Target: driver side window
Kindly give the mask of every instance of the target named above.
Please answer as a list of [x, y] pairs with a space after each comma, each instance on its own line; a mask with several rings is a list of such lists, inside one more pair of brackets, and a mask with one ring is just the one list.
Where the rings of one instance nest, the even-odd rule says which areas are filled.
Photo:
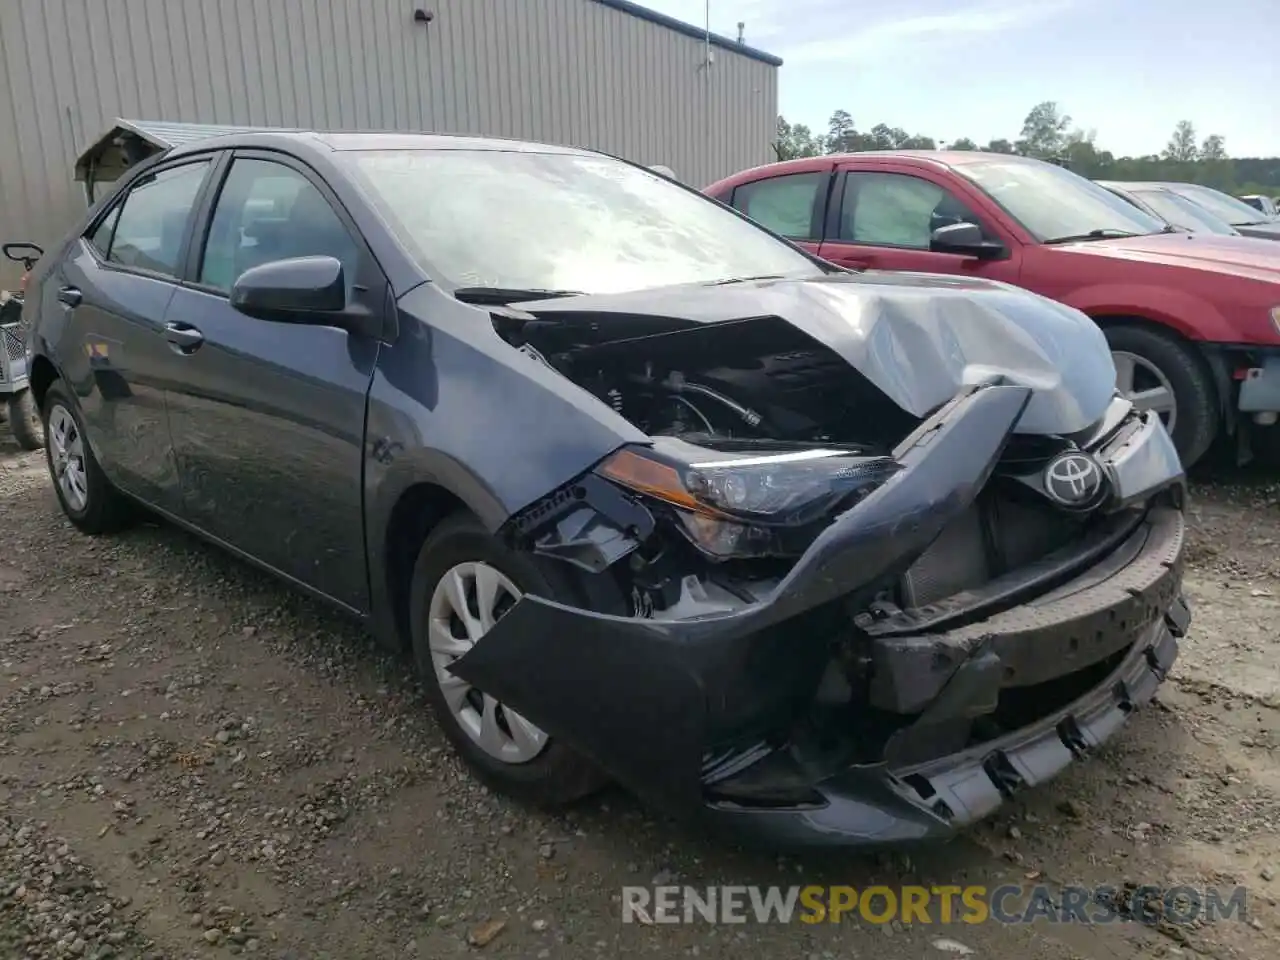
[[307, 178], [288, 166], [268, 160], [236, 158], [223, 184], [210, 223], [199, 274], [199, 282], [226, 295], [242, 272], [267, 262], [303, 256], [328, 255], [341, 261], [349, 294], [353, 284], [359, 260], [359, 248], [323, 194]]
[[929, 250], [933, 230], [962, 221], [981, 226], [979, 219], [969, 208], [941, 186], [915, 176], [893, 173], [848, 172], [846, 176], [839, 228], [839, 239], [848, 242], [924, 250]]

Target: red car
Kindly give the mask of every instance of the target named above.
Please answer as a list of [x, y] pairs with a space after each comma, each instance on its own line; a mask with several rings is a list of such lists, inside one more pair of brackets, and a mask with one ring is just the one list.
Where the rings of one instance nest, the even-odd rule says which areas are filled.
[[1236, 435], [1247, 452], [1248, 425], [1274, 425], [1280, 408], [1280, 246], [1262, 240], [1178, 231], [1066, 168], [1028, 158], [973, 152], [916, 152], [864, 153], [799, 159], [753, 168], [708, 187], [703, 191], [824, 258], [847, 267], [952, 274], [1014, 284], [1084, 311], [1103, 328], [1112, 348], [1118, 388], [1143, 407], [1160, 411], [1186, 466], [1201, 458], [1222, 428]]

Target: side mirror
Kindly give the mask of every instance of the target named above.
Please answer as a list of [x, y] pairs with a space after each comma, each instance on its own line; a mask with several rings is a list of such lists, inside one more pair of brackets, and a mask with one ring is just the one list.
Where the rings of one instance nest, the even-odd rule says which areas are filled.
[[938, 228], [931, 233], [930, 250], [934, 252], [951, 253], [976, 257], [982, 259], [992, 259], [1002, 256], [1005, 252], [1003, 245], [985, 239], [979, 225], [963, 221]]
[[309, 256], [268, 262], [248, 269], [236, 280], [230, 295], [230, 303], [234, 309], [251, 317], [275, 322], [346, 327], [345, 316], [347, 297], [344, 269], [339, 259], [327, 256]]

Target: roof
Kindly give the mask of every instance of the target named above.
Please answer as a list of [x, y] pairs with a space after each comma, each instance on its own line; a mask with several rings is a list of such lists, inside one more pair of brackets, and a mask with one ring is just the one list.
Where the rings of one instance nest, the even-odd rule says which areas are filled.
[[276, 128], [131, 120], [117, 118], [106, 132], [79, 153], [75, 168], [75, 180], [85, 181], [91, 169], [95, 180], [112, 180], [118, 178], [124, 171], [147, 157], [174, 147], [204, 139], [232, 134], [260, 132], [282, 132]]
[[[118, 179], [128, 169], [155, 155], [194, 146], [211, 139], [247, 137], [240, 145], [262, 145], [265, 139], [280, 137], [317, 143], [333, 151], [379, 150], [485, 150], [583, 155], [597, 153], [583, 148], [506, 138], [433, 133], [408, 133], [396, 131], [321, 131], [298, 128], [218, 125], [118, 119], [78, 156], [75, 168], [75, 178], [79, 181], [109, 182]], [[649, 167], [667, 178], [675, 179], [674, 173], [666, 166]], [[228, 145], [237, 145], [232, 138]]]
[[630, 0], [595, 0], [595, 2], [638, 18], [667, 28], [676, 32], [700, 41], [709, 41], [712, 45], [776, 67], [782, 65], [783, 61], [777, 56], [717, 34], [650, 9]]

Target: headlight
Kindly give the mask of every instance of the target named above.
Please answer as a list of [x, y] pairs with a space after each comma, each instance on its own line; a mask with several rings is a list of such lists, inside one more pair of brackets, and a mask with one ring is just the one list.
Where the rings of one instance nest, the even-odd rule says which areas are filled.
[[1277, 306], [1270, 309], [1270, 314], [1273, 326], [1279, 334], [1280, 332], [1280, 306]]
[[861, 500], [901, 468], [893, 458], [860, 456], [846, 451], [822, 449], [685, 463], [669, 459], [654, 451], [630, 448], [619, 451], [600, 465], [596, 472], [618, 484], [671, 506], [683, 532], [698, 549], [718, 559], [770, 556], [793, 556], [803, 552], [834, 515]]

